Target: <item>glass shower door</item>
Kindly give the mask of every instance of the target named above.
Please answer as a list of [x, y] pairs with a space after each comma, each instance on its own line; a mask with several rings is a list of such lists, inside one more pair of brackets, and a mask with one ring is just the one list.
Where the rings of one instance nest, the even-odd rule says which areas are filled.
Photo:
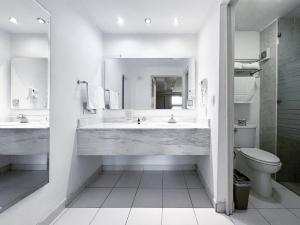
[[278, 24], [278, 77], [277, 118], [277, 154], [281, 160], [282, 164], [282, 168], [277, 175], [277, 180], [282, 184], [296, 193], [300, 196], [300, 6], [297, 9], [285, 16], [279, 19]]

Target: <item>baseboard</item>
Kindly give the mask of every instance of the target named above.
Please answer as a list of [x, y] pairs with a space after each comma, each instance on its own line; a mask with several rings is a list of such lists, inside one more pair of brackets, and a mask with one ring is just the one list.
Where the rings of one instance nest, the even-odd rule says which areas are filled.
[[206, 192], [207, 193], [210, 200], [216, 212], [221, 213], [225, 213], [225, 202], [218, 202], [214, 199], [213, 192], [212, 194], [211, 190], [205, 180], [201, 174], [201, 173], [198, 167], [197, 168], [197, 173], [201, 182], [203, 185]]
[[213, 203], [216, 212], [219, 213], [225, 213], [226, 211], [225, 202], [218, 202], [214, 200], [214, 205]]
[[38, 223], [36, 224], [38, 225], [47, 225], [51, 224], [51, 223], [65, 208], [65, 206], [66, 200], [63, 200], [55, 209], [51, 211], [47, 217], [42, 221]]
[[141, 171], [146, 170], [144, 171], [151, 170], [195, 170], [196, 168], [197, 167], [193, 164], [189, 164], [179, 165], [174, 164], [176, 165], [103, 165], [102, 168], [103, 171], [109, 171], [130, 170], [128, 171], [136, 170]]
[[87, 179], [78, 189], [67, 195], [66, 202], [66, 204], [64, 205], [68, 206], [78, 195], [78, 194], [84, 190], [84, 188], [94, 180], [96, 179], [96, 178], [102, 170], [102, 167], [101, 166], [88, 178]]

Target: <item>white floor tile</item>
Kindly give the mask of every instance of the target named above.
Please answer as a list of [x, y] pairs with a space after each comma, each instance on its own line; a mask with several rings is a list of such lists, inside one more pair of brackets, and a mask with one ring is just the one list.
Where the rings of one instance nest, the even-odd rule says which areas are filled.
[[175, 174], [177, 173], [171, 174], [169, 173], [165, 174], [164, 172], [163, 179], [163, 188], [169, 188], [173, 189], [178, 188], [187, 188], [183, 174]]
[[87, 186], [90, 187], [114, 187], [116, 183], [121, 175], [119, 174], [102, 174], [93, 182], [89, 185]]
[[296, 195], [296, 194], [289, 190], [285, 187], [277, 183], [277, 184], [273, 185], [275, 190], [273, 192], [274, 198], [279, 202], [286, 208], [300, 208], [300, 196]]
[[192, 203], [190, 199], [189, 194], [187, 189], [164, 189], [163, 192], [163, 207], [166, 208], [192, 208]]
[[235, 211], [234, 213], [231, 217], [235, 225], [270, 225], [258, 211], [257, 209], [247, 209], [249, 210], [245, 210]]
[[136, 195], [133, 205], [134, 208], [162, 208], [162, 189], [139, 189]]
[[122, 175], [123, 174], [123, 170], [103, 170], [101, 173], [101, 175]]
[[97, 208], [101, 207], [101, 206], [107, 197], [111, 190], [111, 188], [86, 188], [85, 190], [80, 193], [74, 201], [70, 204], [69, 208]]
[[132, 208], [126, 225], [161, 225], [162, 213], [162, 208]]
[[140, 185], [140, 188], [162, 188], [162, 180], [163, 176], [162, 173], [153, 173], [145, 172], [142, 177]]
[[262, 197], [255, 193], [251, 192], [249, 198], [249, 200], [254, 207], [258, 209], [267, 209], [280, 208], [284, 208], [278, 201], [273, 198], [266, 198]]
[[218, 213], [216, 213], [214, 209], [210, 208], [211, 209], [201, 208], [194, 208], [195, 212], [198, 222], [199, 225], [233, 225], [233, 223], [229, 217], [224, 214]]
[[289, 209], [289, 211], [290, 211], [300, 219], [300, 209]]
[[130, 208], [132, 205], [136, 191], [138, 190], [134, 188], [114, 188], [113, 190], [105, 201], [102, 207], [105, 208]]
[[101, 208], [96, 215], [91, 225], [125, 225], [127, 219], [130, 211], [130, 208]]
[[194, 208], [211, 208], [212, 206], [212, 205], [204, 189], [190, 189], [188, 190], [191, 198], [192, 202]]
[[139, 173], [124, 173], [119, 180], [116, 185], [116, 187], [131, 188], [136, 188], [140, 185], [139, 184], [141, 178], [141, 174]]
[[53, 225], [89, 225], [93, 218], [97, 212], [98, 209], [94, 208], [72, 208], [70, 209], [66, 209], [66, 211], [55, 221], [54, 221]]
[[293, 214], [289, 211], [285, 209], [259, 209], [260, 212], [264, 217], [267, 221], [273, 225], [299, 225], [300, 223], [300, 219], [298, 218]]
[[191, 174], [185, 174], [184, 177], [185, 175], [185, 180], [188, 188], [203, 188], [203, 187], [198, 176], [199, 175]]
[[162, 221], [162, 225], [197, 225], [197, 221], [195, 216], [194, 211], [192, 208], [164, 208], [163, 211]]

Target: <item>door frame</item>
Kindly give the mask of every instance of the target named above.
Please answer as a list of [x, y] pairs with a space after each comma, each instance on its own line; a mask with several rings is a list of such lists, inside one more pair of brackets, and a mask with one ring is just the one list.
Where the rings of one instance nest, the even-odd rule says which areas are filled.
[[[222, 0], [221, 4], [220, 13], [220, 84], [219, 88], [224, 90], [225, 94], [224, 96], [220, 96], [220, 108], [224, 108], [224, 114], [221, 115], [226, 118], [222, 125], [219, 135], [223, 136], [219, 143], [219, 150], [221, 146], [225, 146], [226, 151], [224, 160], [226, 165], [225, 166], [226, 173], [225, 178], [225, 194], [226, 192], [225, 201], [225, 213], [228, 215], [232, 214], [234, 209], [233, 194], [233, 167], [234, 159], [233, 155], [234, 147], [234, 45], [235, 23], [235, 14], [236, 6], [239, 0]], [[219, 118], [219, 122], [224, 121], [224, 117], [223, 118]], [[224, 187], [218, 187], [223, 189]]]

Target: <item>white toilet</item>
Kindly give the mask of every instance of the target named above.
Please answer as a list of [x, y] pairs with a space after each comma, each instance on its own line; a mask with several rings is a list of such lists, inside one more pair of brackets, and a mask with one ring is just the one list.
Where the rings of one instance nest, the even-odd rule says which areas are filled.
[[246, 171], [251, 180], [251, 188], [257, 193], [262, 196], [267, 197], [272, 197], [272, 192], [271, 175], [279, 171], [282, 165], [279, 158], [275, 155], [266, 151], [259, 149], [255, 148], [256, 126], [248, 126], [244, 127], [240, 126], [235, 126], [235, 150], [239, 157], [244, 163], [248, 168], [243, 168], [243, 163], [238, 163], [240, 164], [238, 169], [242, 169], [241, 173]]

